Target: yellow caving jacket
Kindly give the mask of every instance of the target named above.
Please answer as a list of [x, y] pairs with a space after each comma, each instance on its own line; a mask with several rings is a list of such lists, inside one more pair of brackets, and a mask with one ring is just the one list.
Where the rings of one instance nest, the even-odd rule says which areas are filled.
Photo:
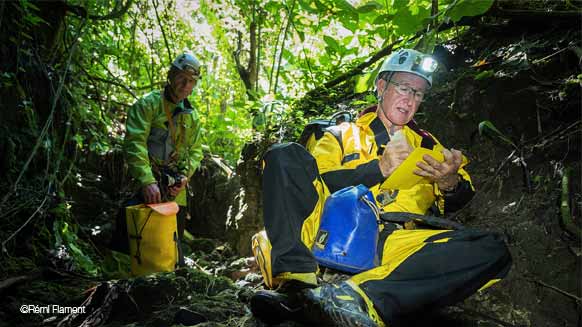
[[[417, 184], [410, 189], [396, 190], [382, 189], [381, 185], [384, 180], [378, 164], [385, 146], [389, 140], [389, 134], [381, 121], [374, 112], [369, 112], [358, 118], [355, 123], [344, 123], [328, 128], [321, 138], [312, 146], [308, 143], [307, 148], [316, 159], [320, 175], [331, 193], [348, 186], [363, 184], [371, 190], [378, 206], [385, 212], [406, 212], [426, 215], [430, 208], [435, 214], [455, 211], [462, 207], [475, 193], [468, 173], [461, 167], [458, 172], [460, 179], [459, 186], [452, 192], [442, 192], [435, 183], [425, 183]], [[417, 128], [413, 129], [404, 125], [403, 132], [408, 142], [412, 148], [423, 147], [439, 151], [445, 148], [431, 135]], [[388, 195], [391, 201], [384, 201]]]
[[[160, 168], [164, 167], [190, 178], [198, 167], [203, 156], [201, 145], [201, 126], [197, 112], [186, 99], [178, 104], [171, 103], [160, 89], [146, 95], [134, 103], [128, 111], [124, 144], [125, 153], [130, 175], [138, 181], [141, 187], [157, 182], [151, 167]], [[186, 191], [182, 190], [176, 197], [175, 201], [180, 205], [186, 205]], [[172, 116], [174, 133], [171, 133], [168, 122], [168, 116]]]

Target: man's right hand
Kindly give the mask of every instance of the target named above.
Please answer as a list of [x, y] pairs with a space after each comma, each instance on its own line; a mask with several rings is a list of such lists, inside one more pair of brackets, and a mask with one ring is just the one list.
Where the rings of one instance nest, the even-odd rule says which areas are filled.
[[412, 151], [411, 147], [405, 139], [401, 139], [396, 141], [392, 141], [387, 144], [382, 155], [379, 161], [379, 166], [381, 171], [384, 178], [386, 178], [392, 174], [398, 167], [409, 155]]
[[155, 203], [160, 203], [161, 201], [161, 196], [159, 188], [157, 184], [158, 183], [152, 183], [142, 188], [143, 198], [144, 196], [144, 201], [146, 204]]

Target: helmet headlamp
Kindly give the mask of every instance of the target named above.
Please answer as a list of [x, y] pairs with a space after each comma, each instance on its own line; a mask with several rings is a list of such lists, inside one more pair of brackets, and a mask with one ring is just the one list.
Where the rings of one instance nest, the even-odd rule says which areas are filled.
[[421, 66], [420, 66], [422, 70], [428, 73], [432, 73], [437, 69], [438, 65], [436, 61], [432, 57], [428, 56], [422, 59]]

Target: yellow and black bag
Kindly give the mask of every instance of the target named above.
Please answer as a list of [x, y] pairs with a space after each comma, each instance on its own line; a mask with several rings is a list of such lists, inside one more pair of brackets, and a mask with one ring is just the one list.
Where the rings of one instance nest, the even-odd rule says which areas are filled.
[[179, 209], [175, 201], [155, 204], [142, 204], [126, 207], [126, 220], [130, 246], [131, 264], [131, 272], [133, 276], [141, 276], [151, 273], [174, 270], [178, 261], [178, 248], [177, 243], [178, 239], [176, 215]]

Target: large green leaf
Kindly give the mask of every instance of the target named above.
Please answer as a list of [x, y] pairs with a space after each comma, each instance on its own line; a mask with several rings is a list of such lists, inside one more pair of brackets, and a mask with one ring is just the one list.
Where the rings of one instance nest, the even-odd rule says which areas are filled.
[[372, 24], [377, 25], [383, 25], [389, 22], [394, 19], [394, 15], [384, 14], [376, 17], [372, 23]]
[[411, 6], [400, 8], [394, 16], [393, 23], [397, 26], [397, 30], [400, 35], [413, 34], [420, 30], [423, 25], [423, 20], [430, 16], [430, 10], [423, 6], [415, 5], [411, 5]]
[[480, 135], [484, 135], [485, 134], [498, 139], [509, 145], [510, 145], [515, 148], [517, 148], [516, 144], [507, 136], [497, 129], [491, 121], [486, 120], [481, 122], [480, 122], [478, 126], [478, 130]]
[[357, 11], [362, 14], [365, 13], [369, 13], [369, 12], [382, 10], [384, 7], [379, 2], [375, 1], [371, 1], [364, 4], [357, 8]]
[[356, 9], [352, 6], [352, 4], [345, 0], [336, 0], [335, 3], [336, 6], [344, 11], [357, 13]]
[[358, 13], [354, 10], [341, 10], [336, 13], [336, 15], [337, 19], [341, 22], [343, 26], [353, 32], [355, 32], [358, 27], [359, 17]]
[[493, 5], [494, 0], [459, 0], [454, 7], [452, 7], [446, 15], [454, 22], [458, 22], [462, 17], [467, 16], [475, 16], [480, 15], [486, 12]]
[[343, 19], [342, 22], [343, 26], [349, 30], [353, 33], [355, 33], [359, 27], [359, 21], [356, 19]]
[[329, 36], [325, 35], [323, 38], [325, 42], [330, 49], [335, 52], [339, 52], [340, 48], [340, 46], [338, 42], [333, 38]]
[[363, 93], [369, 90], [370, 79], [372, 79], [373, 74], [371, 73], [366, 73], [368, 74], [360, 75], [358, 76], [355, 87], [354, 88], [354, 93]]
[[317, 8], [312, 6], [313, 1], [302, 0], [297, 1], [299, 2], [300, 8], [312, 14], [316, 14], [318, 13], [318, 9]]

